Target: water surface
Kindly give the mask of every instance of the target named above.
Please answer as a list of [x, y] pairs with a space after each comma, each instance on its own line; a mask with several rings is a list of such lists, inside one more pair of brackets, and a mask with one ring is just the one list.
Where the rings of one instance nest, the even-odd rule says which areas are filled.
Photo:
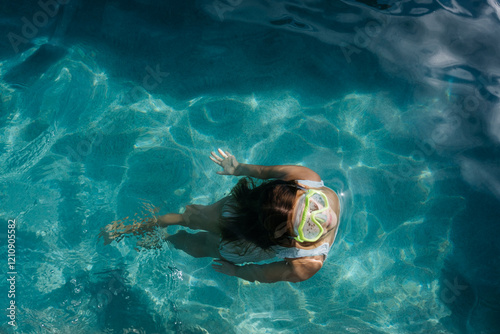
[[[3, 254], [7, 254], [7, 221], [16, 218], [16, 329], [8, 325], [6, 316], [0, 326], [5, 332], [34, 333], [220, 333], [495, 333], [500, 329], [498, 224], [500, 191], [499, 152], [500, 131], [499, 94], [498, 5], [492, 2], [292, 1], [85, 1], [71, 0], [58, 7], [45, 7], [31, 1], [0, 3], [0, 213]], [[162, 249], [136, 253], [134, 239], [105, 247], [97, 238], [100, 228], [117, 219], [148, 214], [144, 204], [161, 208], [160, 213], [181, 212], [187, 203], [209, 204], [226, 195], [238, 178], [220, 176], [207, 155], [218, 146], [230, 150], [240, 161], [255, 164], [302, 164], [315, 170], [343, 199], [343, 212], [338, 238], [323, 269], [309, 281], [298, 283], [255, 284], [218, 274], [211, 269], [211, 259], [195, 259], [165, 243]], [[6, 279], [0, 284], [2, 308], [8, 306]]]

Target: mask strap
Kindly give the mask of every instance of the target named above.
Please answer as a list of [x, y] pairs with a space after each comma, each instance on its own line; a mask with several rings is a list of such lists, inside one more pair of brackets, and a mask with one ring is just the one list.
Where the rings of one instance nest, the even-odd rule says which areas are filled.
[[297, 184], [293, 185], [293, 186], [299, 189], [307, 191], [308, 189]]

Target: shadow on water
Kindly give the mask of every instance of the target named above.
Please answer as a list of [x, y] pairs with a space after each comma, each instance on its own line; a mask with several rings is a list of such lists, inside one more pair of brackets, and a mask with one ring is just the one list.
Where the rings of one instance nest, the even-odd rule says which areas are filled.
[[465, 210], [455, 219], [451, 233], [451, 240], [454, 244], [454, 248], [444, 266], [441, 278], [440, 300], [453, 312], [447, 320], [462, 333], [495, 333], [500, 327], [500, 248], [498, 244], [498, 237], [500, 230], [498, 223], [498, 217], [500, 217], [500, 209], [496, 198], [488, 194], [469, 191], [465, 197], [467, 202]]
[[48, 44], [44, 44], [20, 64], [16, 66], [5, 74], [3, 78], [5, 81], [13, 85], [28, 86], [35, 81], [40, 78], [40, 76], [47, 72], [51, 65], [52, 65], [65, 56], [67, 52], [64, 48]]

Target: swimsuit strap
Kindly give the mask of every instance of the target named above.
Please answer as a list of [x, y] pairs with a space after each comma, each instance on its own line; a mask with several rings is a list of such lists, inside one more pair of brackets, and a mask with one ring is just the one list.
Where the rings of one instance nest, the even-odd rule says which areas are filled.
[[312, 188], [319, 188], [324, 187], [324, 183], [321, 179], [321, 181], [301, 180], [297, 180], [295, 181], [305, 186]]
[[330, 244], [327, 242], [313, 249], [302, 249], [294, 247], [286, 247], [276, 246], [275, 249], [277, 257], [282, 258], [293, 258], [308, 257], [322, 255], [327, 256], [330, 250]]

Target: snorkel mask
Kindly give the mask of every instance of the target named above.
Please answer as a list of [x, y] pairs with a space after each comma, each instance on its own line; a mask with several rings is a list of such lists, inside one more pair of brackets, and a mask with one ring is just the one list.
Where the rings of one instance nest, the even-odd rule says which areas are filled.
[[329, 205], [326, 195], [321, 191], [309, 189], [298, 201], [295, 213], [294, 228], [294, 232], [298, 235], [294, 239], [299, 242], [316, 242], [323, 234], [324, 230], [323, 225], [327, 222]]

